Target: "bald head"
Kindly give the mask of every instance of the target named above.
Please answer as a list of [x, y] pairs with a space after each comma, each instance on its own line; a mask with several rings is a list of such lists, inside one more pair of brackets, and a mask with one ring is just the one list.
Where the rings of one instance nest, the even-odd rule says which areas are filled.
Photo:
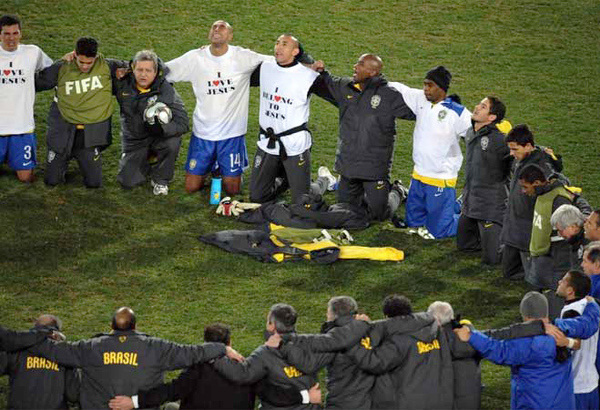
[[45, 314], [38, 317], [35, 323], [35, 327], [50, 327], [55, 328], [55, 329], [60, 331], [62, 328], [62, 323], [60, 319], [56, 316], [49, 314]]
[[383, 68], [383, 63], [380, 57], [374, 54], [364, 54], [360, 57], [358, 61], [354, 66], [354, 73], [353, 78], [355, 82], [359, 83], [363, 83], [370, 78], [380, 75]]
[[367, 66], [369, 68], [372, 70], [376, 71], [376, 76], [380, 74], [383, 68], [383, 63], [382, 59], [378, 56], [374, 54], [365, 54], [360, 58], [364, 58]]
[[112, 324], [112, 330], [135, 330], [136, 319], [134, 311], [128, 307], [122, 307], [117, 309], [113, 315]]

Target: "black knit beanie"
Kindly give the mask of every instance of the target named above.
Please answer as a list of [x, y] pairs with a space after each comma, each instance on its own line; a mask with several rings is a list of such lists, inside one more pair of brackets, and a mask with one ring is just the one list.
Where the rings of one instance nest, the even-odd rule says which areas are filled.
[[449, 87], [452, 76], [450, 72], [443, 66], [439, 66], [428, 71], [425, 78], [430, 80], [437, 84], [442, 89], [447, 92]]

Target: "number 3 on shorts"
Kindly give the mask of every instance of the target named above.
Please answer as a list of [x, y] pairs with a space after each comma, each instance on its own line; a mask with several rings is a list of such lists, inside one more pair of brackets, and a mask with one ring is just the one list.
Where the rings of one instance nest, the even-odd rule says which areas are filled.
[[25, 160], [29, 160], [32, 158], [32, 154], [31, 153], [32, 149], [31, 145], [26, 145], [23, 147], [24, 153], [24, 158]]

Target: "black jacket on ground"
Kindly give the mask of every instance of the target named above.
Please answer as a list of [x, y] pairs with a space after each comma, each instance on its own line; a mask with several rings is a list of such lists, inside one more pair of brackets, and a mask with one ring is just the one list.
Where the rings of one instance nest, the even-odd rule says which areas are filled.
[[506, 206], [511, 160], [510, 151], [504, 140], [504, 135], [497, 127], [495, 122], [483, 127], [476, 132], [473, 127], [469, 128], [465, 137], [466, 152], [465, 171], [465, 183], [462, 193], [463, 199], [462, 214], [473, 219], [491, 221], [502, 225]]
[[163, 376], [165, 371], [189, 367], [196, 363], [210, 360], [225, 355], [225, 345], [218, 343], [206, 343], [202, 345], [183, 345], [152, 337], [136, 331], [114, 331], [109, 334], [100, 334], [90, 339], [73, 343], [67, 342], [55, 342], [47, 340], [29, 350], [65, 366], [82, 368], [82, 376], [80, 400], [82, 409], [92, 409], [107, 408], [109, 400], [117, 395], [133, 396], [140, 390], [149, 389], [163, 382]]
[[[342, 351], [327, 353], [317, 353], [310, 349], [312, 335], [300, 335], [294, 342], [282, 345], [281, 350], [288, 361], [301, 371], [307, 373], [315, 373], [323, 367], [327, 367], [327, 393], [326, 408], [337, 409], [371, 409], [371, 390], [375, 380], [375, 376], [362, 371], [357, 366], [353, 359]], [[338, 318], [334, 321], [325, 323], [322, 330], [325, 335], [333, 331], [330, 336], [336, 337], [336, 329], [347, 325], [350, 332], [357, 334], [356, 339], [368, 329], [368, 323], [355, 320], [349, 316]], [[341, 333], [337, 334], [338, 343], [347, 343], [355, 341]]]
[[526, 166], [531, 164], [535, 164], [541, 167], [546, 173], [547, 178], [554, 173], [554, 172], [546, 154], [537, 147], [527, 157], [520, 161], [515, 161], [510, 184], [510, 190], [508, 200], [508, 207], [504, 218], [501, 236], [501, 242], [520, 250], [528, 252], [531, 236], [533, 214], [536, 198], [527, 195], [521, 192], [521, 187], [519, 181], [519, 176], [522, 169]]
[[[165, 78], [165, 68], [160, 61], [157, 75], [148, 92], [141, 93], [136, 85], [135, 77], [132, 72], [127, 73], [121, 80], [113, 80], [113, 91], [120, 106], [120, 113], [123, 151], [127, 152], [150, 145], [155, 138], [163, 138], [179, 137], [189, 131], [189, 119], [181, 98], [174, 88]], [[172, 118], [169, 123], [150, 126], [144, 120], [144, 112], [150, 102], [161, 102], [167, 105], [172, 111]]]
[[332, 76], [326, 70], [321, 76], [339, 107], [339, 137], [335, 165], [335, 170], [346, 178], [350, 178], [366, 180], [387, 180], [391, 171], [396, 131], [395, 118], [415, 120], [415, 115], [406, 105], [401, 93], [389, 86], [387, 81], [381, 76], [375, 76], [366, 81], [364, 85], [364, 90], [360, 91], [351, 78], [343, 78]]
[[306, 229], [318, 228], [335, 229], [350, 229], [354, 230], [365, 229], [370, 225], [370, 218], [365, 208], [346, 203], [337, 203], [329, 206], [323, 200], [321, 196], [306, 195], [306, 200], [301, 204], [288, 204], [281, 202], [270, 202], [263, 204], [255, 210], [245, 212], [237, 218], [243, 222], [262, 225], [271, 222], [282, 226]]

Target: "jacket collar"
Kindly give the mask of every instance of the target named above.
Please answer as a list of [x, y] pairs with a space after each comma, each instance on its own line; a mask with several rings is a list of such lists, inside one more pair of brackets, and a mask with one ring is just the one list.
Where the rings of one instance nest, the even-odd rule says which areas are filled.
[[[361, 92], [363, 92], [367, 90], [372, 88], [375, 89], [386, 85], [388, 82], [381, 74], [377, 76], [375, 76], [370, 78], [365, 81], [362, 88], [361, 87]], [[357, 83], [353, 81], [349, 83], [350, 87], [356, 90], [358, 88], [356, 87]]]
[[543, 195], [549, 192], [558, 187], [564, 186], [560, 181], [556, 179], [551, 179], [547, 185], [535, 187], [535, 191], [536, 195]]

